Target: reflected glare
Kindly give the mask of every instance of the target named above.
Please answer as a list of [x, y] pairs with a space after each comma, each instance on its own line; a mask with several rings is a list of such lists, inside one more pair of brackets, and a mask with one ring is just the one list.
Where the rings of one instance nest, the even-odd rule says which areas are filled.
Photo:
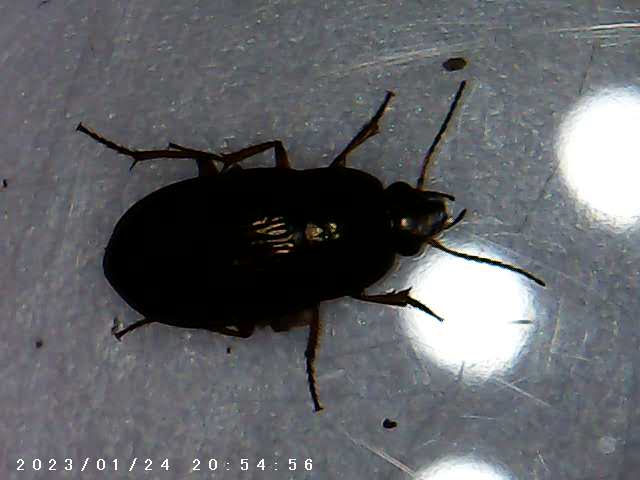
[[450, 457], [442, 460], [420, 472], [418, 476], [418, 480], [510, 480], [515, 478], [501, 466], [497, 464], [492, 464], [472, 456], [465, 456], [461, 457]]
[[[416, 310], [405, 310], [408, 319], [404, 324], [415, 349], [421, 355], [425, 355], [442, 366], [456, 373], [464, 366], [463, 381], [472, 381], [509, 368], [515, 361], [534, 326], [515, 323], [524, 320], [535, 320], [530, 288], [535, 288], [528, 279], [504, 269], [465, 260], [430, 250], [425, 256], [426, 262], [416, 266], [415, 270], [409, 275], [408, 285], [413, 285], [412, 295], [427, 305], [435, 312], [445, 318], [445, 322], [440, 323]], [[507, 261], [488, 249], [479, 250], [463, 244], [455, 249], [471, 254]]]
[[600, 221], [605, 221], [619, 227], [627, 227], [636, 222], [640, 212], [640, 189], [638, 185], [640, 178], [640, 91], [634, 87], [603, 90], [580, 100], [561, 124], [557, 146], [557, 152], [563, 177], [576, 197], [593, 209], [594, 217]]

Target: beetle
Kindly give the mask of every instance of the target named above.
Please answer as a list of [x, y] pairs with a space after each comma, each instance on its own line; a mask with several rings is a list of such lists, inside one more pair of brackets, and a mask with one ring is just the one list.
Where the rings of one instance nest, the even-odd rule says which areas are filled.
[[[361, 144], [379, 132], [379, 123], [393, 94], [389, 90], [376, 112], [328, 167], [300, 170], [292, 169], [285, 148], [280, 140], [253, 145], [232, 153], [215, 154], [170, 143], [164, 150], [133, 150], [109, 140], [80, 123], [76, 129], [116, 152], [133, 158], [130, 170], [139, 162], [160, 158], [195, 159], [199, 175], [164, 187], [139, 200], [120, 218], [106, 247], [103, 262], [104, 275], [117, 293], [144, 318], [124, 328], [114, 325], [113, 333], [118, 340], [126, 333], [153, 322], [186, 328], [203, 329], [235, 337], [248, 338], [256, 327], [270, 326], [275, 332], [286, 331], [297, 326], [309, 325], [309, 336], [305, 352], [307, 380], [315, 412], [322, 410], [316, 387], [314, 362], [321, 329], [318, 306], [323, 301], [349, 296], [362, 301], [403, 307], [412, 306], [443, 322], [443, 318], [410, 295], [410, 289], [370, 295], [364, 291], [388, 273], [398, 256], [415, 256], [426, 244], [458, 257], [512, 270], [544, 286], [544, 282], [521, 268], [492, 259], [470, 255], [447, 248], [437, 237], [463, 220], [466, 210], [452, 218], [447, 204], [456, 199], [450, 194], [424, 189], [428, 164], [448, 125], [466, 86], [462, 81], [442, 125], [425, 156], [416, 187], [398, 181], [385, 188], [376, 177], [346, 165], [348, 155]], [[243, 169], [238, 163], [269, 148], [274, 150], [275, 167]]]

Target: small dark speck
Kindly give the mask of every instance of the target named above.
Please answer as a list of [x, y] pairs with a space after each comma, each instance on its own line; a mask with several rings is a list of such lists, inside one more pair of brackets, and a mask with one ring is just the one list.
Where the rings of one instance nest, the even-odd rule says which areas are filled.
[[2, 182], [2, 184], [3, 188], [7, 188], [8, 187], [8, 183], [7, 179], [3, 179]]
[[228, 354], [230, 354], [232, 350], [231, 351], [231, 347], [227, 347], [226, 352]]
[[49, 3], [50, 0], [43, 0], [39, 3], [38, 8], [41, 7], [46, 4]]
[[36, 348], [39, 349], [43, 346], [43, 340], [39, 339], [37, 339], [35, 343]]
[[397, 422], [389, 419], [388, 418], [383, 421], [382, 426], [386, 429], [392, 429], [397, 427]]
[[467, 64], [467, 62], [464, 58], [460, 57], [455, 57], [447, 60], [442, 64], [445, 70], [450, 71], [448, 72], [461, 70], [465, 68]]

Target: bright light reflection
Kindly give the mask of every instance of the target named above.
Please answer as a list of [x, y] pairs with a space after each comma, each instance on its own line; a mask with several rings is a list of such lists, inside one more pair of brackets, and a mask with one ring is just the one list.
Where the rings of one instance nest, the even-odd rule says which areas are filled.
[[[518, 274], [496, 267], [456, 258], [441, 252], [428, 251], [427, 262], [417, 266], [409, 277], [408, 285], [413, 285], [412, 294], [438, 314], [445, 318], [445, 322], [441, 323], [419, 311], [406, 309], [407, 315], [405, 325], [417, 353], [427, 356], [440, 365], [458, 374], [464, 363], [463, 380], [471, 382], [508, 368], [513, 364], [532, 330], [532, 325], [515, 323], [524, 320], [535, 320], [530, 291], [530, 281]], [[496, 254], [488, 250], [474, 249], [467, 244], [455, 248], [470, 254], [500, 259]]]
[[512, 480], [514, 477], [501, 466], [496, 464], [492, 464], [472, 456], [446, 458], [420, 472], [418, 476], [418, 480]]
[[576, 197], [594, 210], [595, 217], [600, 221], [605, 220], [618, 227], [625, 228], [635, 223], [640, 215], [640, 121], [640, 91], [634, 87], [603, 90], [580, 101], [567, 116], [561, 125], [557, 145], [557, 152], [563, 177]]

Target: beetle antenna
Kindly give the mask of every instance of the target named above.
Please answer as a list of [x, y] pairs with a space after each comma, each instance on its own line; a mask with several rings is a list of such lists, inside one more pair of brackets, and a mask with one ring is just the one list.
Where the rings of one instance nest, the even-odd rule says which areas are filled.
[[442, 125], [425, 156], [423, 162], [421, 173], [418, 179], [416, 187], [419, 190], [423, 190], [424, 185], [430, 160], [435, 150], [447, 128], [448, 125], [453, 115], [461, 97], [464, 89], [466, 85], [466, 81], [462, 81], [457, 91]]
[[527, 271], [518, 267], [498, 261], [493, 259], [471, 255], [453, 250], [445, 246], [433, 238], [427, 241], [433, 247], [451, 255], [468, 260], [492, 265], [518, 273], [526, 277], [544, 287], [546, 286], [545, 282]]
[[305, 353], [307, 377], [311, 396], [314, 404], [315, 413], [324, 409], [323, 408], [320, 403], [316, 388], [315, 373], [314, 363], [320, 334], [320, 320], [318, 306], [314, 306], [313, 318], [310, 324], [309, 336]]

